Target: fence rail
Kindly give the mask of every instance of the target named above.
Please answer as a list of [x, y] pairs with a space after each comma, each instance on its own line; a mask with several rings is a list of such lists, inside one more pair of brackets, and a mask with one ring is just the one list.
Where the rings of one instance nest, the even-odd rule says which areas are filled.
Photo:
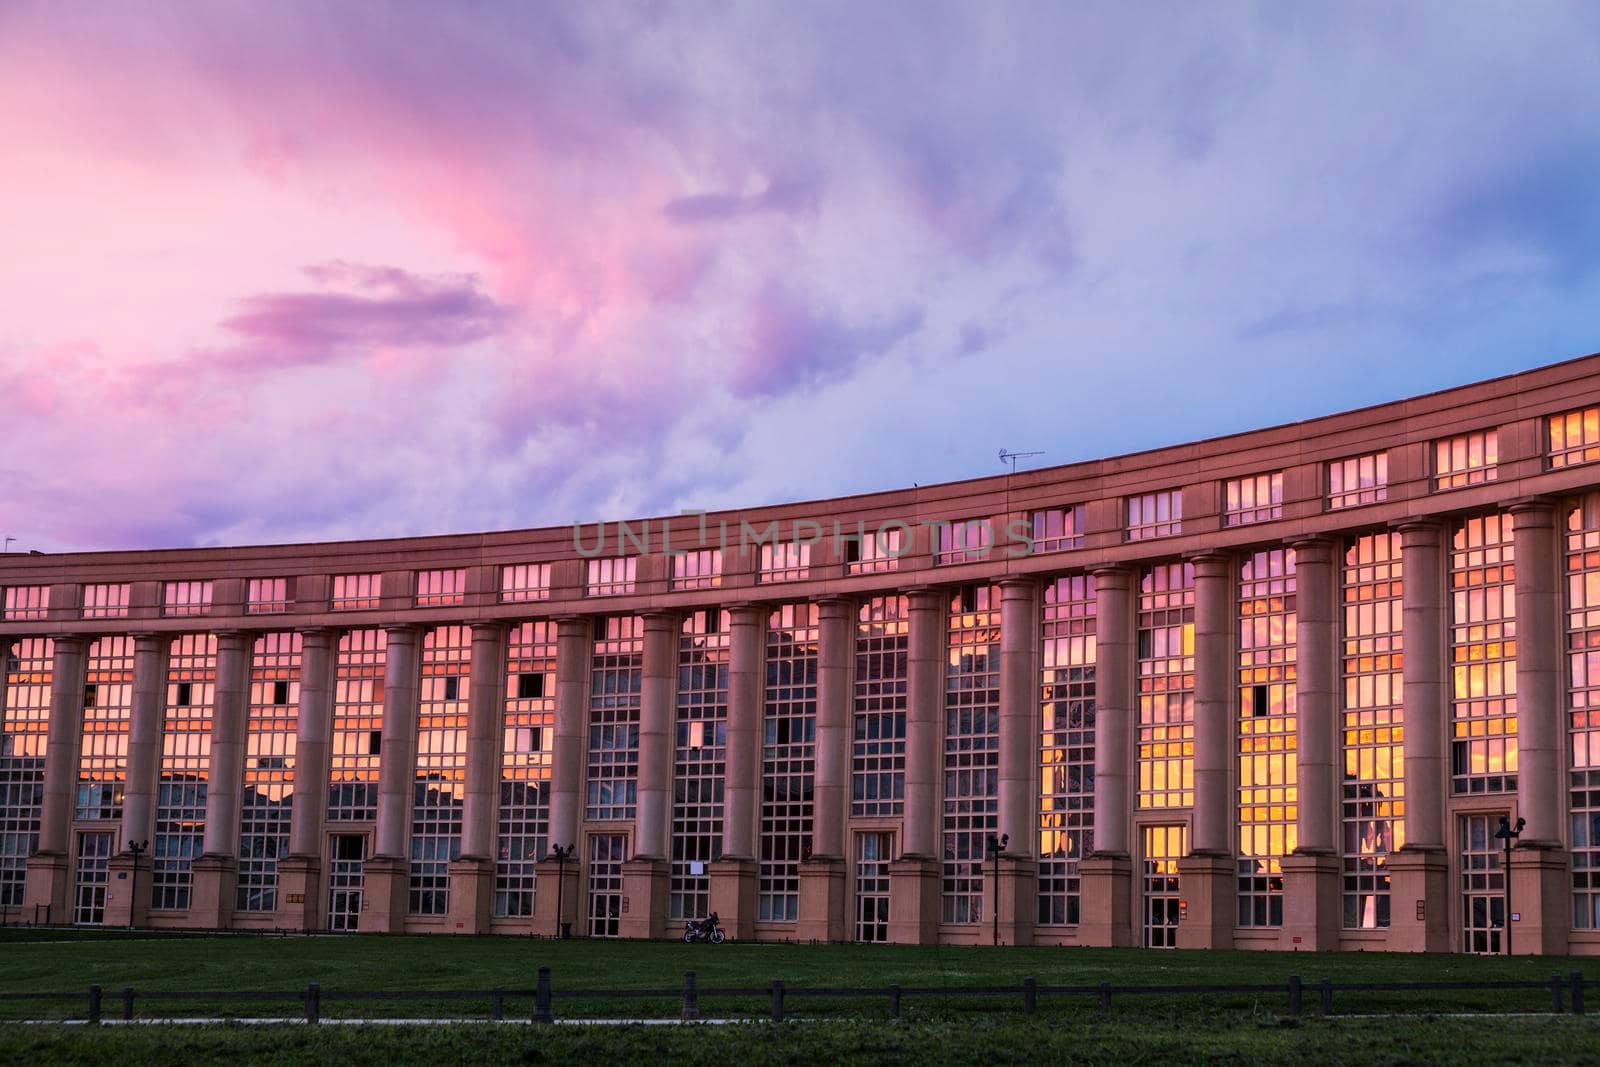
[[[1013, 986], [790, 987], [782, 978], [760, 987], [700, 987], [695, 972], [686, 972], [681, 988], [621, 989], [554, 989], [549, 967], [540, 967], [532, 989], [450, 990], [322, 990], [319, 983], [309, 983], [303, 990], [225, 991], [120, 990], [121, 1019], [133, 1022], [137, 1002], [171, 1001], [299, 1002], [305, 1023], [320, 1023], [323, 1001], [481, 1001], [489, 1005], [491, 1019], [503, 1020], [507, 998], [533, 1001], [532, 1023], [554, 1022], [554, 1000], [678, 1000], [683, 1020], [700, 1019], [700, 1000], [765, 998], [770, 1005], [764, 1017], [783, 1022], [791, 999], [824, 998], [887, 1001], [890, 1017], [898, 1017], [907, 998], [1013, 998], [1024, 1014], [1035, 1014], [1040, 996], [1094, 998], [1101, 1010], [1113, 1010], [1114, 998], [1156, 995], [1282, 995], [1288, 1014], [1302, 1015], [1307, 988], [1316, 992], [1319, 1015], [1334, 1014], [1335, 993], [1470, 991], [1477, 992], [1548, 990], [1550, 1013], [1585, 1014], [1585, 987], [1598, 984], [1576, 971], [1542, 980], [1375, 982], [1334, 982], [1326, 978], [1309, 985], [1298, 974], [1281, 983], [1168, 985], [1041, 985], [1032, 976]], [[0, 1002], [88, 1002], [83, 1020], [93, 1025], [105, 1021], [105, 988], [93, 984], [85, 991], [0, 992]]]

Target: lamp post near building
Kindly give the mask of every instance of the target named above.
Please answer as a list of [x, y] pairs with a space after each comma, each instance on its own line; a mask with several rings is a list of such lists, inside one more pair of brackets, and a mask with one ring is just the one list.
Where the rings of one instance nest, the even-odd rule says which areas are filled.
[[993, 912], [993, 945], [998, 946], [1000, 942], [999, 935], [999, 861], [1001, 853], [1009, 843], [1009, 835], [1002, 834], [998, 838], [992, 834], [988, 837], [987, 847], [994, 860], [994, 889], [992, 906]]
[[1512, 910], [1511, 865], [1513, 843], [1519, 839], [1525, 825], [1525, 819], [1519, 816], [1513, 829], [1507, 816], [1501, 816], [1499, 821], [1500, 825], [1495, 834], [1496, 838], [1504, 841], [1505, 860], [1503, 864], [1505, 931], [1505, 952], [1509, 957], [1512, 953], [1512, 929], [1514, 916]]
[[551, 846], [551, 853], [558, 861], [557, 903], [556, 914], [556, 929], [558, 939], [564, 939], [568, 936], [569, 926], [563, 922], [563, 914], [564, 866], [568, 858], [572, 856], [575, 850], [575, 845], [570, 844], [566, 846], [556, 845]]
[[141, 842], [130, 842], [128, 848], [133, 860], [129, 907], [129, 929], [134, 929], [135, 923], [138, 873], [140, 856], [148, 849], [150, 843], [146, 840]]

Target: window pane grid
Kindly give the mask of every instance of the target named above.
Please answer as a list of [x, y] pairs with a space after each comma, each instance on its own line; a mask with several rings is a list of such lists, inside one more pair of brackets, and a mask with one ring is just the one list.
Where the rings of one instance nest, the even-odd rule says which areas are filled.
[[763, 796], [761, 808], [758, 919], [765, 921], [793, 922], [798, 919], [799, 863], [808, 852], [813, 826], [813, 807], [819, 628], [816, 604], [795, 604], [776, 607], [769, 616], [766, 643], [766, 677], [763, 708]]
[[1235, 526], [1282, 518], [1283, 486], [1284, 477], [1282, 471], [1227, 480], [1225, 484], [1225, 502], [1224, 525]]
[[241, 802], [236, 908], [248, 912], [272, 912], [277, 906], [277, 862], [288, 853], [294, 786], [294, 770], [303, 638], [299, 633], [268, 633], [257, 638], [253, 648]]
[[208, 612], [212, 601], [213, 585], [212, 581], [182, 581], [165, 583], [163, 597], [163, 615], [181, 617], [202, 615]]
[[370, 821], [376, 819], [386, 658], [386, 631], [380, 629], [350, 630], [340, 637], [335, 673], [327, 819], [332, 823]]
[[550, 598], [551, 564], [547, 563], [509, 565], [501, 567], [500, 600], [507, 603], [541, 601]]
[[37, 849], [41, 823], [45, 764], [53, 669], [53, 642], [48, 638], [24, 638], [9, 645], [0, 692], [0, 735], [6, 742], [0, 749], [0, 907], [22, 908], [28, 857]]
[[1434, 469], [1433, 486], [1434, 490], [1446, 490], [1495, 481], [1497, 477], [1498, 448], [1496, 429], [1459, 435], [1435, 441], [1433, 445]]
[[371, 610], [381, 607], [381, 574], [371, 574], [335, 575], [332, 582], [331, 610]]
[[1086, 525], [1086, 507], [1081, 505], [1035, 511], [1030, 514], [1032, 537], [1032, 551], [1037, 552], [1047, 552], [1083, 548]]
[[1580, 930], [1600, 930], [1600, 494], [1589, 494], [1567, 514], [1566, 556], [1567, 596], [1566, 646], [1568, 663], [1568, 708], [1571, 761], [1570, 796], [1570, 827], [1573, 927]]
[[1126, 539], [1130, 542], [1176, 535], [1182, 532], [1182, 490], [1169, 490], [1126, 498]]
[[675, 735], [671, 856], [669, 872], [669, 914], [672, 919], [705, 918], [709, 913], [710, 887], [709, 864], [720, 858], [723, 826], [729, 663], [730, 650], [728, 617], [725, 611], [711, 609], [692, 612], [683, 619], [679, 646]]
[[1138, 806], [1142, 809], [1189, 807], [1193, 805], [1194, 713], [1194, 631], [1195, 589], [1193, 564], [1169, 563], [1145, 568], [1141, 576], [1138, 611], [1137, 656], [1139, 690]]
[[852, 758], [852, 815], [858, 817], [898, 816], [903, 812], [908, 671], [908, 608], [905, 596], [872, 597], [859, 608], [855, 653], [854, 700]]
[[[86, 661], [84, 713], [81, 728], [74, 818], [81, 820], [114, 820], [122, 818], [128, 759], [134, 658], [134, 639], [125, 635], [99, 638], [90, 645]], [[50, 694], [42, 695], [48, 704]]]
[[192, 883], [192, 862], [203, 846], [210, 754], [210, 740], [215, 694], [217, 638], [213, 635], [187, 634], [173, 640], [169, 655], [162, 759], [152, 857], [153, 909], [182, 910], [189, 908]]
[[846, 556], [846, 574], [859, 575], [891, 572], [898, 569], [899, 558], [903, 550], [904, 530], [896, 527], [870, 532], [858, 537], [851, 536], [844, 540]]
[[551, 757], [555, 716], [556, 626], [551, 621], [524, 622], [511, 630], [508, 638], [503, 725], [494, 914], [503, 917], [530, 917], [535, 913], [535, 864], [547, 852]]
[[1239, 598], [1239, 838], [1238, 925], [1242, 927], [1277, 927], [1283, 923], [1283, 888], [1281, 860], [1296, 848], [1297, 794], [1297, 746], [1295, 554], [1291, 548], [1256, 552], [1241, 563]]
[[934, 561], [936, 566], [988, 560], [993, 540], [993, 531], [989, 519], [965, 519], [937, 526], [937, 544]]
[[246, 610], [248, 614], [267, 614], [288, 612], [290, 606], [288, 598], [288, 580], [284, 578], [259, 578], [248, 580]]
[[675, 590], [690, 590], [716, 588], [722, 585], [722, 553], [720, 549], [702, 549], [671, 556], [672, 569], [671, 588]]
[[1452, 625], [1452, 790], [1458, 794], [1516, 792], [1518, 767], [1516, 675], [1515, 561], [1511, 515], [1496, 513], [1463, 519], [1455, 524], [1451, 557]]
[[1548, 462], [1551, 470], [1593, 462], [1600, 460], [1600, 407], [1591, 407], [1550, 417], [1548, 421]]
[[448, 914], [449, 864], [460, 857], [465, 786], [466, 736], [471, 647], [469, 626], [441, 626], [425, 632], [422, 648], [409, 866], [409, 913], [419, 915]]
[[417, 607], [459, 605], [465, 603], [466, 579], [465, 568], [421, 571], [417, 573], [415, 603]]
[[636, 815], [643, 647], [643, 620], [635, 615], [599, 619], [592, 655], [587, 766], [586, 818], [592, 820], [632, 820]]
[[1039, 871], [1038, 924], [1076, 926], [1080, 919], [1079, 861], [1092, 851], [1095, 734], [1096, 591], [1093, 576], [1078, 575], [1059, 578], [1046, 587], [1042, 618], [1041, 789], [1039, 823]]
[[113, 583], [109, 584], [91, 584], [84, 587], [82, 617], [86, 619], [113, 618], [120, 618], [128, 615], [131, 586], [127, 583]]
[[1328, 464], [1329, 489], [1328, 504], [1330, 509], [1339, 509], [1381, 502], [1387, 499], [1387, 451], [1346, 458]]
[[43, 620], [48, 617], [50, 587], [45, 585], [7, 587], [4, 592], [4, 620], [11, 621]]
[[989, 837], [998, 830], [1000, 610], [998, 587], [985, 585], [954, 593], [949, 604], [945, 690], [942, 916], [944, 923], [979, 923], [983, 917], [983, 867]]
[[593, 597], [632, 594], [635, 590], [637, 566], [637, 557], [630, 556], [586, 560], [586, 582], [585, 595]]
[[760, 568], [757, 579], [763, 583], [768, 583], [801, 580], [808, 578], [812, 546], [808, 543], [782, 542], [775, 544], [762, 544], [760, 551]]

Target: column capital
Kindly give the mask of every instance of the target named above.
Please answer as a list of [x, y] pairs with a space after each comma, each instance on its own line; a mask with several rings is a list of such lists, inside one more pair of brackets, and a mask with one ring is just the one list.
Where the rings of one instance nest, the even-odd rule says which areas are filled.
[[90, 639], [88, 635], [78, 634], [51, 635], [54, 653], [80, 654], [85, 650]]
[[484, 641], [497, 641], [503, 638], [511, 627], [510, 623], [504, 620], [494, 620], [470, 623], [471, 634], [473, 642]]
[[1222, 550], [1207, 550], [1186, 555], [1184, 561], [1194, 565], [1197, 577], [1204, 575], [1230, 574], [1238, 556], [1233, 552]]
[[1131, 587], [1137, 576], [1137, 568], [1131, 564], [1123, 563], [1097, 565], [1088, 572], [1095, 578], [1097, 587], [1114, 587], [1121, 584]]
[[1335, 539], [1321, 534], [1312, 536], [1285, 538], [1284, 544], [1295, 551], [1297, 566], [1303, 562], [1323, 563], [1331, 565], [1338, 561], [1342, 545]]
[[765, 621], [771, 610], [770, 606], [762, 603], [745, 601], [726, 605], [725, 609], [729, 614], [730, 626], [748, 625], [755, 626], [764, 625]]
[[819, 619], [831, 615], [837, 618], [850, 618], [856, 607], [856, 598], [844, 595], [830, 595], [813, 601], [819, 609]]
[[300, 629], [296, 631], [301, 637], [303, 647], [332, 647], [342, 638], [343, 630], [338, 628], [330, 627], [311, 627]]
[[1515, 518], [1517, 527], [1532, 526], [1532, 527], [1556, 525], [1558, 510], [1562, 502], [1546, 496], [1533, 496], [1515, 499], [1506, 508]]
[[1430, 539], [1442, 539], [1447, 531], [1448, 523], [1442, 518], [1431, 516], [1421, 516], [1395, 520], [1388, 525], [1390, 529], [1401, 534], [1403, 545], [1408, 543], [1425, 544], [1430, 543]]
[[684, 613], [674, 610], [653, 609], [640, 614], [645, 626], [646, 633], [652, 630], [661, 630], [676, 631], [680, 625]]
[[1002, 599], [1008, 599], [1018, 596], [1035, 596], [1043, 585], [1043, 580], [1035, 576], [1009, 576], [1001, 579], [996, 583], [1001, 590]]
[[415, 623], [391, 623], [382, 627], [386, 632], [388, 643], [414, 643], [420, 639], [423, 629], [422, 625]]
[[903, 595], [907, 597], [908, 606], [911, 611], [937, 611], [941, 609], [946, 592], [938, 587], [923, 585], [913, 587], [903, 590]]

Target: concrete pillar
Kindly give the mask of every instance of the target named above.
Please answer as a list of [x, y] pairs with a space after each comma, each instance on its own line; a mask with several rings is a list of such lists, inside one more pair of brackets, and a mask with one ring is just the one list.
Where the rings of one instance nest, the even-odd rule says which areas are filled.
[[506, 683], [506, 625], [495, 622], [473, 624], [469, 683], [465, 790], [461, 855], [450, 867], [449, 920], [453, 932], [475, 934], [489, 932], [493, 903], [496, 816], [499, 795], [500, 751]]
[[1563, 803], [1567, 773], [1563, 740], [1565, 713], [1563, 658], [1565, 624], [1562, 595], [1564, 555], [1562, 551], [1560, 514], [1554, 501], [1537, 499], [1512, 505], [1515, 546], [1515, 602], [1517, 631], [1518, 815], [1527, 821], [1512, 864], [1514, 906], [1523, 918], [1514, 930], [1513, 947], [1520, 952], [1566, 953], [1571, 923], [1567, 855], [1562, 843]]
[[1449, 697], [1446, 635], [1448, 608], [1445, 526], [1437, 521], [1425, 520], [1401, 524], [1404, 651], [1404, 750], [1406, 789], [1405, 844], [1387, 860], [1391, 878], [1391, 921], [1390, 948], [1397, 951], [1447, 951], [1449, 947], [1449, 917], [1455, 898], [1449, 885], [1445, 827], [1445, 765]]
[[302, 653], [294, 769], [294, 794], [292, 803], [289, 854], [278, 861], [278, 893], [275, 923], [279, 929], [321, 930], [325, 913], [322, 904], [322, 856], [325, 833], [329, 775], [329, 750], [338, 632], [333, 630], [315, 629], [302, 632]]
[[948, 595], [938, 590], [920, 589], [908, 593], [909, 612], [905, 794], [901, 855], [937, 860], [941, 801], [941, 754], [945, 715], [945, 688], [946, 632]]
[[[152, 899], [151, 863], [148, 848], [153, 839], [162, 743], [162, 721], [166, 683], [167, 656], [171, 642], [170, 635], [143, 633], [133, 635], [134, 651], [127, 776], [125, 786], [119, 851], [109, 860], [109, 884], [113, 887], [107, 894], [104, 922], [109, 927], [145, 926]], [[136, 841], [142, 844], [142, 854], [136, 861], [128, 846]]]
[[386, 628], [385, 692], [382, 725], [378, 807], [375, 837], [376, 851], [364, 864], [364, 895], [368, 913], [361, 924], [364, 931], [401, 932], [408, 911], [410, 811], [415, 771], [415, 738], [419, 698], [421, 629], [415, 626], [397, 625]]
[[710, 865], [711, 910], [716, 911], [731, 938], [752, 939], [757, 906], [758, 840], [761, 794], [761, 754], [767, 607], [740, 604], [730, 609], [730, 653], [722, 857]]
[[[593, 619], [580, 616], [566, 616], [557, 619], [557, 652], [555, 734], [552, 744], [552, 781], [550, 807], [550, 846], [574, 847], [578, 845], [584, 797], [583, 784], [592, 647]], [[567, 863], [569, 870], [576, 864]]]
[[1310, 951], [1336, 950], [1342, 924], [1338, 820], [1340, 799], [1336, 760], [1339, 749], [1338, 642], [1340, 547], [1331, 539], [1315, 538], [1295, 541], [1296, 583], [1297, 847], [1283, 860], [1285, 911], [1283, 933], [1287, 946]]
[[69, 842], [83, 706], [86, 641], [82, 636], [55, 636], [53, 646], [51, 703], [47, 731], [45, 768], [38, 849], [27, 861], [24, 894], [24, 913], [30, 920], [36, 912], [48, 921], [63, 922], [68, 920], [69, 862]]
[[[1008, 579], [1000, 583], [1001, 613], [1000, 681], [999, 832], [1008, 840], [999, 865], [999, 910], [1001, 942], [1013, 945], [1031, 945], [1036, 916], [1037, 864], [1034, 855], [1036, 836], [1040, 685], [1039, 645], [1041, 632], [1038, 583], [1032, 579]], [[996, 899], [991, 888], [984, 899]]]
[[1130, 789], [1133, 763], [1132, 734], [1136, 708], [1134, 642], [1136, 575], [1129, 567], [1110, 567], [1096, 570], [1096, 730], [1095, 734], [1094, 852], [1080, 861], [1081, 901], [1080, 938], [1085, 945], [1122, 946], [1134, 944], [1132, 890]]
[[1192, 557], [1195, 579], [1195, 716], [1194, 803], [1190, 855], [1179, 860], [1180, 886], [1189, 907], [1180, 922], [1177, 937], [1180, 948], [1232, 948], [1236, 913], [1237, 866], [1233, 850], [1235, 799], [1232, 786], [1234, 719], [1237, 699], [1235, 557], [1228, 553], [1210, 553]]
[[219, 929], [230, 925], [235, 903], [240, 808], [253, 637], [230, 631], [217, 633], [216, 674], [210, 741], [210, 760], [202, 854], [193, 860], [193, 885], [189, 915], [192, 925]]
[[844, 598], [828, 598], [819, 602], [819, 645], [813, 837], [811, 855], [803, 858], [800, 867], [800, 914], [796, 934], [801, 940], [838, 941], [845, 939], [845, 843], [851, 764], [852, 677], [856, 620], [854, 602]]
[[622, 865], [624, 909], [619, 926], [623, 938], [655, 938], [664, 937], [669, 900], [668, 864], [673, 797], [673, 763], [675, 747], [675, 713], [677, 666], [682, 620], [676, 613], [654, 612], [645, 615], [641, 692], [639, 769], [633, 854]]

